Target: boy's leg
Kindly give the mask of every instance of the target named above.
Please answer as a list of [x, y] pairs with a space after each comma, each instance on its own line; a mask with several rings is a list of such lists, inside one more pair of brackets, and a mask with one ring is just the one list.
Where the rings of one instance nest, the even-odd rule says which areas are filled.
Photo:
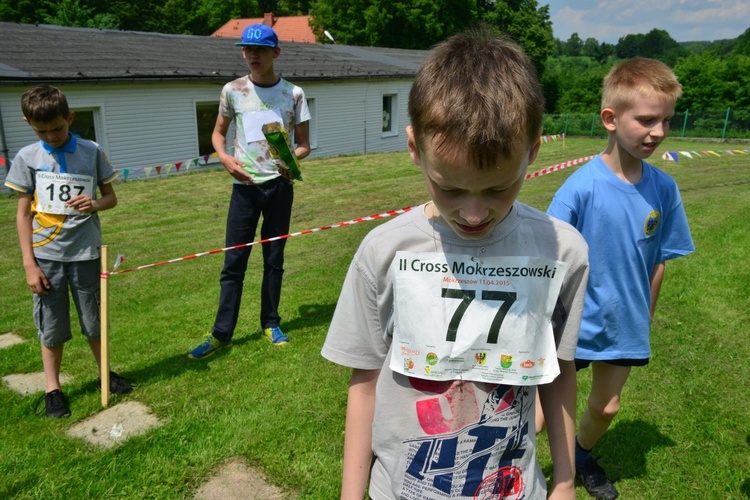
[[65, 263], [37, 259], [38, 264], [50, 283], [50, 288], [47, 295], [33, 295], [33, 314], [41, 346], [42, 359], [45, 375], [46, 393], [57, 389], [61, 391], [61, 385], [59, 379], [64, 343], [72, 338], [70, 326], [70, 307], [68, 291], [68, 280]]
[[45, 376], [46, 387], [45, 392], [48, 393], [55, 390], [61, 390], [61, 386], [59, 378], [64, 345], [61, 345], [50, 347], [41, 344], [41, 349], [42, 359]]
[[[223, 342], [228, 342], [232, 338], [238, 318], [240, 307], [246, 269], [252, 246], [225, 252], [224, 266], [220, 278], [220, 293], [219, 304], [212, 333], [215, 338]], [[262, 193], [257, 185], [234, 185], [231, 197], [227, 219], [225, 243], [227, 247], [253, 242], [259, 218], [261, 214], [260, 201], [262, 201]]]
[[545, 424], [545, 420], [539, 396], [539, 392], [537, 389], [535, 400], [535, 430], [536, 434], [540, 433], [544, 430]]
[[92, 353], [95, 359], [98, 369], [98, 373], [101, 374], [101, 339], [88, 339], [89, 346]]
[[68, 274], [71, 293], [77, 312], [82, 332], [86, 337], [97, 364], [99, 374], [101, 370], [101, 323], [100, 306], [101, 302], [100, 275], [100, 259], [85, 261], [73, 262], [68, 265]]
[[607, 430], [620, 408], [620, 399], [622, 390], [631, 370], [631, 366], [618, 366], [602, 362], [593, 361], [591, 365], [592, 369], [592, 386], [587, 405], [581, 417], [577, 439], [581, 447], [588, 450], [592, 449]]
[[[264, 270], [261, 293], [261, 313], [260, 318], [262, 329], [279, 326], [280, 320], [278, 309], [281, 293], [286, 238], [263, 245]], [[289, 233], [291, 215], [294, 195], [293, 186], [287, 179], [279, 178], [273, 182], [271, 188], [267, 193], [268, 199], [263, 211], [263, 223], [261, 229], [261, 238], [265, 239], [285, 235]]]
[[575, 457], [576, 477], [585, 488], [590, 495], [598, 499], [609, 500], [614, 500], [619, 497], [619, 493], [595, 458], [591, 456], [591, 450], [608, 429], [612, 421], [619, 411], [621, 392], [631, 370], [631, 366], [618, 366], [604, 362], [595, 361], [591, 363], [592, 369], [592, 387], [588, 400], [587, 406], [582, 415], [576, 440]]

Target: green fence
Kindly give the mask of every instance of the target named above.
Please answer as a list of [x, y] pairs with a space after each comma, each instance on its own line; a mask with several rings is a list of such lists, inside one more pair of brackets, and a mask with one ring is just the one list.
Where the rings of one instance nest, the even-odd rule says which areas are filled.
[[[670, 121], [670, 136], [675, 137], [707, 138], [724, 139], [750, 138], [750, 110], [729, 108], [721, 111], [702, 111], [694, 112], [689, 110], [677, 113]], [[571, 136], [604, 137], [606, 132], [602, 124], [598, 113], [572, 114], [545, 115], [543, 125], [545, 134], [564, 134]]]

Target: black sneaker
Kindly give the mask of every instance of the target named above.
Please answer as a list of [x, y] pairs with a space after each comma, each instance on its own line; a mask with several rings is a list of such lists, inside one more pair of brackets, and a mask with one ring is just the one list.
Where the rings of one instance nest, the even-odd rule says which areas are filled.
[[607, 477], [604, 471], [598, 464], [595, 458], [590, 456], [586, 462], [581, 466], [576, 465], [576, 477], [591, 496], [599, 500], [615, 500], [619, 495], [618, 491]]
[[61, 418], [70, 416], [71, 414], [65, 402], [64, 396], [61, 390], [56, 389], [44, 395], [45, 407], [46, 416], [50, 418]]
[[[126, 394], [132, 392], [133, 388], [129, 382], [124, 378], [118, 375], [114, 372], [110, 371], [109, 381], [110, 389], [110, 393], [115, 394], [121, 395]], [[100, 381], [101, 386], [101, 378]]]

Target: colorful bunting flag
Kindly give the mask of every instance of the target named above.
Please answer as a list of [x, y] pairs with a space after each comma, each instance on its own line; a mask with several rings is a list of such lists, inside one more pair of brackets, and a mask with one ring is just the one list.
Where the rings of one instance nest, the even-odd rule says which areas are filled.
[[125, 260], [125, 256], [121, 254], [117, 254], [113, 268], [113, 271], [117, 270], [120, 266]]

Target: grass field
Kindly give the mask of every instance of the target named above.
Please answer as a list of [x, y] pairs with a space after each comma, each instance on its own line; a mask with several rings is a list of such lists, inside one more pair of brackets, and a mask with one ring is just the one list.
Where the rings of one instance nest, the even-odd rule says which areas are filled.
[[[203, 361], [189, 361], [186, 355], [210, 330], [215, 312], [222, 256], [209, 256], [109, 278], [111, 364], [114, 370], [138, 383], [133, 394], [112, 398], [111, 404], [131, 399], [147, 405], [165, 424], [110, 450], [101, 450], [66, 436], [65, 430], [102, 410], [93, 359], [79, 332], [66, 346], [63, 371], [74, 379], [65, 386], [73, 417], [56, 421], [33, 415], [37, 395], [22, 397], [2, 385], [0, 391], [0, 498], [188, 498], [224, 461], [236, 456], [262, 469], [272, 482], [309, 499], [338, 498], [348, 370], [327, 362], [319, 354], [349, 261], [362, 237], [379, 222], [370, 222], [289, 239], [281, 310], [283, 327], [293, 342], [280, 349], [261, 338], [258, 324], [260, 249], [253, 250], [235, 346]], [[668, 263], [652, 335], [653, 355], [651, 364], [634, 372], [624, 391], [623, 409], [598, 449], [624, 499], [750, 498], [750, 251], [750, 155], [703, 157], [671, 163], [658, 159], [666, 148], [693, 151], [728, 149], [725, 144], [668, 142], [652, 161], [672, 174], [680, 186], [697, 249], [694, 255]], [[104, 238], [111, 256], [125, 254], [127, 268], [222, 247], [230, 184], [227, 174], [219, 171], [116, 184], [120, 206], [101, 214]], [[307, 229], [427, 201], [421, 177], [404, 152], [303, 161], [305, 180], [297, 185], [292, 231]], [[16, 197], [4, 195], [0, 201], [0, 333], [15, 332], [28, 341], [0, 351], [0, 376], [42, 370], [15, 230]], [[601, 151], [605, 142], [597, 139], [570, 139], [544, 145], [531, 171]], [[519, 200], [543, 210], [574, 167], [526, 181]], [[540, 461], [546, 474], [552, 473], [544, 435], [540, 439]], [[587, 393], [589, 382], [583, 374], [578, 379], [582, 394]], [[588, 498], [580, 486], [577, 497]], [[585, 401], [580, 394], [579, 413]]]

